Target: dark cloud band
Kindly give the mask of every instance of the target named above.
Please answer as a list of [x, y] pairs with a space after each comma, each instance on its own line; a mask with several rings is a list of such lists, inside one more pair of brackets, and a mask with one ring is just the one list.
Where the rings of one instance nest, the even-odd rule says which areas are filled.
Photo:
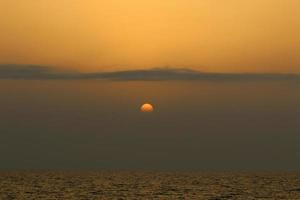
[[105, 72], [85, 73], [75, 72], [69, 71], [69, 72], [57, 70], [53, 68], [49, 67], [34, 65], [0, 65], [0, 79], [68, 79], [84, 79], [117, 80], [121, 81], [132, 80], [150, 81], [161, 80], [212, 80], [216, 81], [229, 80], [300, 80], [300, 74], [289, 74], [245, 73], [210, 73], [197, 71], [185, 68], [157, 68], [141, 70], [131, 70], [123, 71]]

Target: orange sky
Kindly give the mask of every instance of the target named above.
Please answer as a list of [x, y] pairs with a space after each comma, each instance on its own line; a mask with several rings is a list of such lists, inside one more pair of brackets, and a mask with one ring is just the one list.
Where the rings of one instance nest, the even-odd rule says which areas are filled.
[[150, 68], [160, 66], [187, 67], [207, 71], [234, 72], [300, 72], [300, 0], [228, 0], [224, 1], [212, 0], [108, 0], [0, 0], [0, 64], [34, 64], [47, 65], [84, 71], [113, 70]]

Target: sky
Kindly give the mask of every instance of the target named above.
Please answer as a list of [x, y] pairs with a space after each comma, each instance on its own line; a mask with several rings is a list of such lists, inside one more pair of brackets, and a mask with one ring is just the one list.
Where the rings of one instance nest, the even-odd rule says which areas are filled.
[[30, 64], [50, 66], [63, 69], [83, 71], [105, 71], [145, 69], [156, 67], [181, 67], [213, 72], [265, 72], [300, 73], [300, 18], [298, 10], [300, 4], [299, 0], [228, 0], [224, 1], [214, 0], [154, 0], [150, 1], [142, 0], [112, 0], [108, 1], [88, 0], [0, 0], [0, 64]]
[[[155, 81], [112, 81], [90, 80], [0, 80], [0, 153], [1, 161], [0, 170], [41, 169], [52, 170], [180, 170], [188, 171], [193, 170], [222, 170], [264, 171], [299, 170], [300, 166], [299, 147], [300, 113], [300, 83], [286, 80], [280, 81]], [[140, 113], [140, 107], [145, 101], [154, 105], [154, 113]]]
[[[75, 170], [203, 170], [299, 170], [300, 166], [300, 92], [300, 0], [292, 0], [124, 0], [0, 0], [0, 170], [46, 169]], [[151, 103], [154, 107], [153, 113], [141, 113], [140, 106], [145, 103]]]

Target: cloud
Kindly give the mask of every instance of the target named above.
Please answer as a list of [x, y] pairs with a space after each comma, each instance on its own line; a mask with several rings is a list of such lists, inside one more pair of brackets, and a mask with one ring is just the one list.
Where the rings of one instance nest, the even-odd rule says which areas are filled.
[[289, 74], [247, 73], [214, 73], [202, 72], [185, 68], [157, 68], [141, 70], [130, 70], [124, 71], [104, 72], [86, 73], [76, 72], [68, 72], [59, 70], [49, 67], [34, 65], [14, 65], [0, 65], [0, 79], [69, 79], [89, 79], [112, 80], [126, 81], [131, 80], [151, 81], [162, 80], [210, 80], [214, 81], [231, 80], [300, 80], [300, 74]]
[[65, 72], [58, 70], [56, 70], [50, 67], [41, 66], [37, 65], [19, 65], [10, 64], [6, 65], [0, 65], [0, 79], [58, 79], [77, 78], [75, 77], [79, 75], [78, 73]]

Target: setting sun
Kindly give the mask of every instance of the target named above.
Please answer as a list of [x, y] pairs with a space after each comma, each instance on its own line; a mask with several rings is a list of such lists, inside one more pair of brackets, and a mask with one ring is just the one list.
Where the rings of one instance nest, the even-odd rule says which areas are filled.
[[150, 104], [148, 103], [146, 103], [142, 105], [140, 109], [142, 113], [143, 112], [148, 113], [150, 112], [153, 112], [154, 111], [154, 107]]

